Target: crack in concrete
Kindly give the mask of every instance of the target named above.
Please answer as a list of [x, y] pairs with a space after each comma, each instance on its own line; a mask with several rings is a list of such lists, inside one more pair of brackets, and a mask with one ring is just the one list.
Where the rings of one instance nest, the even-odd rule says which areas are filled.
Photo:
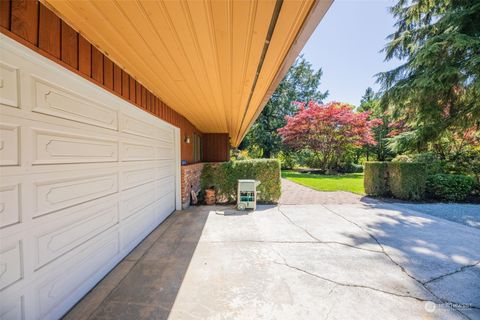
[[311, 244], [326, 245], [335, 244], [350, 247], [354, 249], [367, 251], [376, 253], [383, 254], [383, 252], [379, 250], [369, 249], [356, 246], [349, 244], [336, 241], [323, 241], [319, 240], [311, 241], [291, 241], [271, 240], [233, 240], [229, 241], [201, 241], [207, 243], [251, 243], [286, 244]]
[[[426, 292], [430, 293], [432, 297], [436, 298], [436, 303], [441, 302], [441, 304], [449, 304], [456, 311], [467, 319], [471, 319], [458, 309], [453, 306], [458, 303], [446, 300], [440, 297], [436, 294], [421, 281], [412, 275], [399, 263], [392, 258], [386, 251], [384, 247], [378, 239], [372, 234], [362, 226], [355, 222], [332, 210], [324, 205], [320, 204], [323, 207], [328, 211], [342, 219], [354, 225], [364, 232], [373, 240], [374, 240], [381, 249], [381, 251], [373, 250], [366, 249], [351, 245], [344, 244], [355, 248], [369, 251], [373, 251], [382, 253], [406, 275], [413, 280], [419, 284]], [[301, 229], [313, 239], [320, 241], [319, 239], [314, 236], [307, 230], [301, 226], [296, 223], [278, 207], [279, 212], [291, 223]], [[475, 305], [471, 307], [476, 308]]]
[[[394, 260], [386, 251], [384, 247], [377, 238], [366, 229], [357, 223], [349, 219], [329, 208], [324, 205], [320, 205], [328, 211], [350, 223], [356, 226], [363, 231], [369, 235], [380, 247], [383, 253], [389, 260], [400, 268], [402, 272], [415, 281], [423, 288], [435, 298], [443, 304], [451, 305], [451, 308], [463, 316], [467, 319], [471, 319], [470, 318], [453, 305], [457, 304], [458, 305], [459, 303], [454, 302], [444, 299], [440, 297], [436, 294], [421, 281], [412, 275], [399, 263]], [[471, 307], [477, 309], [474, 305]]]
[[427, 302], [432, 300], [425, 299], [418, 297], [410, 295], [398, 293], [393, 292], [373, 287], [365, 285], [341, 282], [325, 277], [319, 275], [300, 268], [287, 263], [283, 263], [276, 261], [272, 261], [278, 265], [282, 265], [287, 267], [317, 278], [339, 286], [346, 287], [365, 289], [374, 291], [382, 293], [399, 297], [408, 298], [414, 299], [421, 302]]
[[423, 282], [424, 285], [428, 284], [435, 281], [445, 278], [445, 277], [453, 275], [464, 271], [467, 269], [472, 268], [480, 264], [480, 261], [477, 262], [473, 264], [463, 266], [460, 268], [451, 272], [435, 277], [427, 281]]
[[293, 221], [290, 217], [281, 210], [279, 205], [277, 208], [281, 215], [285, 217], [291, 224], [302, 230], [310, 237], [315, 240], [315, 241], [311, 243], [328, 244], [336, 244], [349, 247], [355, 249], [371, 252], [379, 253], [383, 253], [382, 251], [378, 250], [369, 249], [353, 245], [346, 243], [335, 241], [323, 241], [316, 237], [312, 234], [309, 231]]

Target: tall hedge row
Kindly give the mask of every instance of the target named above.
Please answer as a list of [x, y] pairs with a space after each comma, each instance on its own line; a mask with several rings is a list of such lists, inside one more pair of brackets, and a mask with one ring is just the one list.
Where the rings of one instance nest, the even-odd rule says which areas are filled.
[[425, 163], [408, 163], [392, 162], [388, 164], [388, 184], [390, 192], [395, 198], [409, 200], [421, 200], [425, 198], [426, 180], [427, 174]]
[[388, 189], [387, 178], [388, 180], [387, 167], [387, 162], [366, 162], [364, 170], [364, 185], [366, 194], [374, 196], [387, 196]]
[[264, 203], [276, 203], [280, 197], [281, 191], [281, 185], [280, 162], [275, 159], [257, 159], [253, 160], [246, 160], [207, 164], [204, 166], [201, 177], [201, 182], [202, 190], [213, 186], [216, 190], [218, 200], [223, 198], [226, 202], [232, 202], [236, 201], [237, 191], [237, 181], [240, 179], [254, 179], [261, 182], [257, 189], [260, 193], [258, 195], [258, 201]]
[[426, 169], [424, 163], [385, 162], [367, 162], [365, 165], [365, 173], [364, 180], [365, 190], [368, 195], [377, 196], [392, 196], [399, 199], [410, 200], [421, 200], [425, 198], [426, 180]]

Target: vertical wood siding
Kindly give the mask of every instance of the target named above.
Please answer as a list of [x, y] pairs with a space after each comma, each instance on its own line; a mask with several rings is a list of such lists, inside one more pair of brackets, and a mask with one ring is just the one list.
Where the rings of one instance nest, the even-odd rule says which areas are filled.
[[193, 145], [184, 142], [185, 137], [192, 137], [194, 132], [205, 138], [203, 152], [206, 161], [225, 161], [229, 159], [228, 134], [202, 134], [185, 118], [172, 109], [102, 53], [77, 32], [64, 22], [54, 13], [38, 1], [26, 0], [0, 0], [0, 31], [6, 35], [59, 64], [93, 82], [107, 90], [181, 129], [181, 158], [189, 163], [193, 163]]
[[218, 162], [229, 161], [230, 157], [229, 153], [230, 147], [229, 137], [227, 133], [209, 133], [203, 135], [203, 161], [208, 162]]

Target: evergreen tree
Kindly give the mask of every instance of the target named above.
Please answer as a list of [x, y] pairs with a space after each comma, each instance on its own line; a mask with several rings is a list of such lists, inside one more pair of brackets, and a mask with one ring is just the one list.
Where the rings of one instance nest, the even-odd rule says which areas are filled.
[[397, 30], [389, 37], [390, 41], [385, 49], [387, 61], [396, 57], [405, 62], [395, 69], [377, 75], [382, 87], [382, 97], [381, 102], [384, 109], [390, 108], [394, 117], [403, 119], [410, 129], [395, 137], [392, 145], [397, 148], [423, 150], [429, 141], [433, 141], [451, 127], [471, 128], [480, 117], [480, 0], [400, 0], [390, 9], [397, 20], [396, 25]]
[[319, 89], [322, 73], [321, 69], [315, 71], [310, 63], [301, 55], [290, 68], [287, 74], [274, 93], [268, 102], [257, 120], [249, 131], [239, 148], [250, 148], [255, 145], [262, 149], [264, 158], [269, 158], [280, 151], [282, 146], [282, 141], [276, 130], [286, 125], [285, 116], [294, 114], [298, 108], [296, 102], [305, 102], [313, 101], [319, 103], [328, 96], [328, 92], [321, 92]]
[[365, 145], [359, 152], [366, 154], [366, 161], [370, 160], [370, 156], [372, 153], [376, 156], [376, 160], [384, 161], [388, 158], [391, 158], [395, 155], [389, 150], [388, 145], [389, 135], [391, 131], [390, 125], [391, 119], [387, 112], [384, 112], [381, 108], [379, 99], [371, 87], [368, 87], [361, 99], [361, 102], [358, 111], [363, 112], [367, 111], [371, 112], [370, 119], [380, 119], [381, 121], [378, 126], [377, 126], [372, 129], [375, 140], [377, 141], [377, 145]]

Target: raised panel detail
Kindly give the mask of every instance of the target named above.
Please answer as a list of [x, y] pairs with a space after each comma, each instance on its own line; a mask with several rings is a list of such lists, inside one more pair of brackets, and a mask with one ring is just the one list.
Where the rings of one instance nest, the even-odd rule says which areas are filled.
[[165, 179], [159, 180], [156, 187], [157, 187], [156, 191], [157, 199], [160, 198], [164, 197], [167, 193], [175, 191], [174, 190], [174, 181], [173, 176]]
[[18, 69], [7, 64], [0, 62], [0, 104], [1, 104], [13, 107], [19, 107], [18, 98]]
[[22, 279], [22, 270], [21, 247], [20, 240], [13, 243], [5, 246], [0, 249], [0, 290], [5, 288]]
[[172, 147], [157, 147], [156, 151], [157, 153], [157, 158], [162, 160], [166, 160], [173, 159], [174, 156], [173, 149]]
[[66, 253], [83, 243], [94, 237], [105, 230], [118, 223], [118, 204], [112, 205], [110, 202], [109, 205], [95, 205], [72, 214], [73, 219], [64, 219], [61, 226], [55, 225], [54, 228], [49, 226], [50, 230], [35, 237], [37, 252], [36, 268], [40, 267]]
[[152, 182], [145, 185], [129, 190], [129, 192], [123, 196], [123, 209], [121, 213], [121, 218], [124, 219], [134, 214], [147, 206], [152, 203], [156, 200], [156, 182]]
[[101, 268], [109, 264], [115, 257], [119, 251], [118, 234], [113, 234], [108, 237], [108, 241], [103, 240], [98, 243], [94, 244], [86, 250], [67, 262], [65, 266], [61, 268], [56, 272], [52, 272], [49, 278], [42, 282], [36, 289], [36, 297], [38, 300], [39, 314], [40, 318], [49, 318], [48, 313], [53, 312], [54, 307], [61, 306], [62, 301], [72, 295], [83, 286], [88, 285], [93, 287], [95, 277]]
[[131, 161], [152, 160], [157, 160], [156, 154], [156, 150], [154, 146], [150, 145], [145, 145], [130, 143], [122, 143], [123, 148], [122, 161]]
[[20, 188], [18, 184], [13, 185], [5, 186], [0, 187], [0, 228], [15, 224], [20, 222], [20, 207], [19, 203], [20, 199]]
[[121, 131], [127, 133], [145, 137], [162, 140], [169, 142], [173, 141], [173, 134], [172, 130], [167, 130], [140, 120], [134, 118], [127, 115], [121, 114]]
[[44, 81], [34, 77], [35, 105], [33, 111], [54, 116], [77, 121], [97, 126], [115, 130], [117, 129], [117, 111], [111, 109], [106, 106], [83, 97]]
[[60, 180], [45, 182], [40, 182], [35, 184], [36, 213], [35, 216], [37, 216], [71, 206], [108, 195], [118, 191], [118, 177], [116, 173], [115, 174], [103, 175], [86, 178], [74, 178], [66, 180]]
[[24, 319], [24, 311], [23, 296], [16, 298], [12, 303], [5, 303], [0, 310], [0, 320], [15, 320]]
[[91, 137], [72, 135], [65, 133], [35, 129], [33, 128], [35, 148], [35, 154], [33, 164], [52, 164], [75, 163], [104, 162], [112, 162], [118, 160], [118, 146], [116, 141], [98, 139]]
[[154, 168], [150, 168], [133, 170], [126, 171], [122, 173], [123, 190], [138, 186], [149, 182], [169, 176], [174, 173], [174, 168], [172, 162], [165, 162]]
[[160, 209], [160, 204], [155, 204], [148, 207], [144, 210], [138, 216], [134, 216], [133, 219], [129, 219], [127, 223], [121, 233], [122, 237], [122, 249], [131, 248], [135, 245], [153, 229], [157, 226], [156, 212]]
[[0, 123], [0, 166], [13, 165], [19, 165], [19, 127], [15, 125], [11, 125], [3, 123]]

